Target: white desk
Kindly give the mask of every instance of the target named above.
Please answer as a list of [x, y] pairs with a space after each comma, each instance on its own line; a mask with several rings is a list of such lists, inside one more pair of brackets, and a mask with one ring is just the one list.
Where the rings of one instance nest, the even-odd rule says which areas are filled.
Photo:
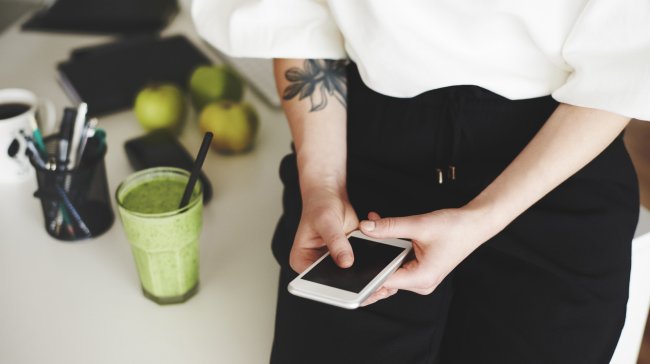
[[[31, 196], [37, 187], [33, 177], [23, 183], [0, 186], [0, 364], [47, 363], [83, 364], [100, 363], [189, 363], [268, 363], [274, 320], [278, 267], [270, 252], [270, 240], [281, 209], [281, 186], [277, 171], [281, 157], [289, 151], [290, 135], [282, 113], [268, 108], [248, 91], [244, 97], [255, 105], [262, 119], [255, 150], [247, 155], [226, 157], [210, 152], [204, 168], [214, 187], [214, 198], [204, 210], [204, 225], [201, 241], [200, 292], [182, 305], [159, 306], [142, 296], [134, 262], [116, 210], [116, 221], [110, 230], [102, 236], [83, 243], [67, 244], [54, 240], [45, 233], [39, 201]], [[0, 35], [0, 88], [21, 87], [52, 99], [59, 112], [71, 103], [56, 81], [55, 65], [68, 57], [73, 48], [108, 41], [108, 37], [20, 32], [15, 25]], [[107, 131], [109, 148], [106, 160], [111, 195], [122, 180], [132, 172], [122, 146], [126, 139], [143, 133], [131, 111], [100, 118], [100, 126]], [[184, 33], [209, 55], [196, 36], [188, 16], [183, 12], [163, 34]], [[181, 141], [194, 155], [202, 138], [190, 114]]]
[[[119, 220], [106, 234], [87, 242], [70, 245], [56, 241], [45, 234], [39, 201], [30, 196], [37, 187], [33, 178], [16, 185], [0, 185], [0, 319], [0, 363], [16, 364], [37, 363], [69, 364], [126, 363], [187, 364], [210, 363], [247, 364], [268, 362], [274, 316], [278, 268], [270, 252], [270, 241], [280, 210], [281, 187], [277, 174], [279, 161], [288, 151], [290, 136], [281, 112], [269, 109], [248, 92], [245, 97], [256, 106], [261, 116], [261, 127], [255, 152], [242, 156], [224, 157], [210, 152], [204, 169], [214, 185], [215, 196], [204, 212], [204, 226], [201, 244], [201, 286], [198, 294], [183, 305], [159, 306], [142, 296], [133, 260]], [[71, 103], [56, 82], [55, 65], [67, 58], [71, 49], [106, 41], [107, 37], [22, 33], [14, 26], [0, 36], [0, 88], [21, 86], [53, 100], [60, 111]], [[635, 255], [630, 310], [621, 342], [612, 364], [634, 364], [650, 296], [647, 288], [650, 275], [650, 213], [643, 214], [638, 236], [646, 232], [645, 237], [635, 240]], [[143, 133], [131, 112], [124, 112], [100, 119], [101, 126], [108, 132], [109, 150], [106, 160], [111, 193], [131, 171], [122, 148], [124, 140]], [[164, 34], [184, 33], [209, 54], [199, 41], [186, 14], [182, 13]], [[187, 128], [180, 139], [194, 153], [202, 138], [189, 114]]]

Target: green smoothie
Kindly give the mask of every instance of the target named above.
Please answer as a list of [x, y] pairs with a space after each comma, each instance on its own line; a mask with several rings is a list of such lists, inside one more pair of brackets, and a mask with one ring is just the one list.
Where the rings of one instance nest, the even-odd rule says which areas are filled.
[[142, 287], [146, 296], [159, 303], [172, 303], [183, 302], [195, 292], [198, 286], [198, 244], [202, 221], [202, 195], [198, 182], [188, 205], [182, 209], [178, 207], [189, 176], [186, 171], [167, 167], [158, 167], [136, 173], [121, 184], [117, 191], [116, 196], [124, 229], [132, 248]]
[[134, 187], [124, 196], [123, 205], [127, 210], [134, 212], [148, 214], [155, 214], [173, 211], [178, 208], [185, 186], [185, 182], [172, 179], [161, 179], [163, 178], [149, 181], [145, 181]]

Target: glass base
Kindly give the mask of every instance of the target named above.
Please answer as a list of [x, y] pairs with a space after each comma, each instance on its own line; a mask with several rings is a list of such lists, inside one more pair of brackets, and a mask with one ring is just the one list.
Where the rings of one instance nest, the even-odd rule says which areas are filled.
[[197, 293], [199, 285], [198, 281], [193, 287], [184, 294], [180, 296], [166, 297], [158, 297], [152, 294], [147, 291], [142, 286], [142, 291], [145, 297], [161, 305], [174, 304], [182, 303], [186, 301]]

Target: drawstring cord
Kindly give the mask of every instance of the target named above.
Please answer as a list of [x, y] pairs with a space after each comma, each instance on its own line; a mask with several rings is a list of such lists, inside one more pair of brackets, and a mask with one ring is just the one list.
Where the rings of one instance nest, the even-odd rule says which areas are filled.
[[444, 174], [442, 166], [443, 164], [443, 155], [445, 151], [445, 127], [447, 123], [448, 115], [448, 102], [443, 102], [439, 107], [444, 110], [443, 116], [440, 121], [435, 123], [435, 129], [434, 131], [436, 135], [435, 160], [435, 178], [438, 184], [444, 184]]
[[[436, 134], [435, 179], [438, 184], [443, 184], [447, 181], [454, 181], [457, 177], [457, 168], [460, 156], [460, 148], [462, 132], [461, 117], [459, 117], [461, 104], [456, 92], [452, 89], [443, 104], [438, 106], [444, 110], [443, 116], [436, 126], [434, 131]], [[449, 157], [444, 161], [449, 153]]]
[[452, 181], [456, 180], [456, 168], [459, 162], [460, 154], [460, 148], [462, 136], [462, 117], [460, 117], [460, 102], [454, 102], [454, 109], [453, 116], [449, 121], [452, 125], [452, 138], [453, 142], [452, 147], [452, 153], [450, 159], [450, 164], [448, 168], [448, 179]]

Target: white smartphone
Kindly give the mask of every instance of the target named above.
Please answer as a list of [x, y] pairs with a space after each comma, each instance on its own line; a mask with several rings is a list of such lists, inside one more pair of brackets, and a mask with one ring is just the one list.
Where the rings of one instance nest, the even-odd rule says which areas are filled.
[[412, 248], [412, 243], [406, 240], [398, 239], [377, 239], [369, 237], [357, 230], [348, 235], [354, 256], [354, 262], [352, 266], [344, 269], [337, 266], [328, 252], [320, 258], [296, 278], [289, 283], [288, 288], [289, 292], [297, 296], [348, 309], [358, 308], [402, 263]]

